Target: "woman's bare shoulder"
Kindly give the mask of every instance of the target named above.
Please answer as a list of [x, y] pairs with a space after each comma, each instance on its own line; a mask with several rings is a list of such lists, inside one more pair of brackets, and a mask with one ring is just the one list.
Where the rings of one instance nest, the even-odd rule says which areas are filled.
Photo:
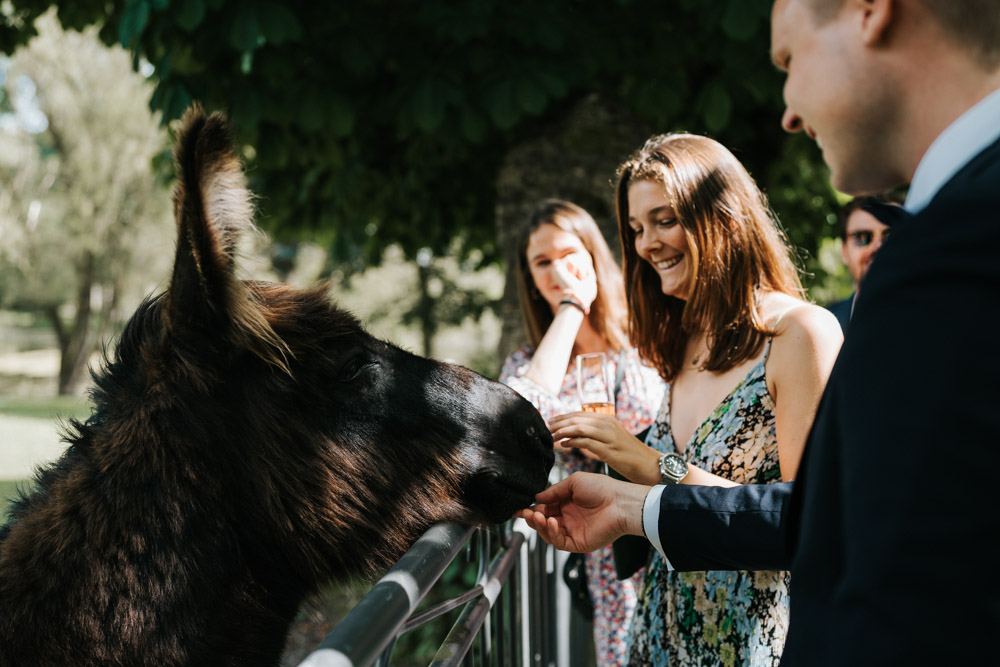
[[783, 298], [772, 299], [770, 304], [765, 304], [764, 316], [771, 315], [769, 322], [775, 329], [775, 334], [772, 353], [777, 361], [787, 361], [789, 369], [816, 357], [832, 359], [838, 352], [843, 340], [842, 330], [835, 316], [825, 308], [785, 295], [775, 295]]
[[763, 300], [762, 314], [767, 325], [774, 327], [776, 338], [788, 333], [825, 336], [832, 335], [842, 337], [841, 328], [835, 316], [827, 309], [786, 294], [770, 293]]

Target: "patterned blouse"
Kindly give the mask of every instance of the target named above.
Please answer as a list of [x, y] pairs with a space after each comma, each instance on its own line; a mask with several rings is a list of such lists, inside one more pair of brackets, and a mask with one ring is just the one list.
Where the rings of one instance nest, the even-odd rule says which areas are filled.
[[[712, 666], [777, 666], [783, 649], [788, 623], [788, 592], [789, 576], [787, 572], [749, 571], [668, 572], [655, 549], [646, 570], [630, 641], [628, 665]], [[766, 386], [765, 365], [772, 341], [768, 340], [763, 357], [695, 431], [682, 454], [691, 464], [741, 484], [780, 482], [774, 402]], [[668, 385], [657, 421], [647, 437], [647, 444], [661, 451], [677, 451], [670, 428], [670, 389]]]
[[[585, 556], [589, 592], [594, 605], [594, 633], [597, 661], [602, 667], [624, 665], [631, 620], [636, 605], [638, 588], [642, 578], [642, 570], [626, 580], [618, 581], [615, 572], [612, 550], [610, 546]], [[630, 432], [637, 433], [651, 424], [662, 399], [665, 385], [656, 371], [642, 363], [634, 349], [624, 353], [624, 370], [621, 386], [616, 397], [616, 416]], [[506, 359], [499, 380], [517, 391], [536, 407], [546, 421], [557, 415], [580, 410], [574, 362], [570, 364], [558, 396], [524, 377], [530, 365], [534, 350], [527, 346], [514, 352]], [[580, 471], [600, 472], [602, 465], [574, 453], [567, 453], [560, 456], [564, 474]], [[615, 378], [619, 356], [609, 353], [610, 375]]]

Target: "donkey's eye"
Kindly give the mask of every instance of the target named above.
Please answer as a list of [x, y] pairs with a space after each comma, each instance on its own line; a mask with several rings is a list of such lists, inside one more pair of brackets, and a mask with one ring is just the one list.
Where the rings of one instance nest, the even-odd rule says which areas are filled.
[[364, 357], [356, 357], [346, 363], [341, 369], [337, 377], [338, 381], [346, 383], [351, 382], [359, 377], [368, 367], [375, 366], [376, 362], [371, 361]]

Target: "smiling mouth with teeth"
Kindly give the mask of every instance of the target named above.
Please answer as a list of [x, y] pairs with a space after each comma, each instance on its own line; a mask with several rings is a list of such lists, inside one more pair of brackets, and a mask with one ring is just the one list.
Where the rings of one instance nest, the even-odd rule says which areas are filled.
[[683, 257], [683, 255], [679, 255], [667, 260], [659, 261], [655, 262], [654, 265], [658, 270], [668, 269], [671, 268], [679, 263]]

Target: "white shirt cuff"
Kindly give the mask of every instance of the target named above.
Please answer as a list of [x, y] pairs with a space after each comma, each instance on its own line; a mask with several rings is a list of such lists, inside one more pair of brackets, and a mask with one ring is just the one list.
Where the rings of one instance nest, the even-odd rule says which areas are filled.
[[666, 567], [669, 572], [674, 569], [669, 560], [664, 553], [658, 532], [658, 524], [660, 501], [665, 485], [654, 485], [648, 493], [644, 502], [642, 517], [643, 521], [643, 529], [647, 538], [652, 545], [663, 558]]

